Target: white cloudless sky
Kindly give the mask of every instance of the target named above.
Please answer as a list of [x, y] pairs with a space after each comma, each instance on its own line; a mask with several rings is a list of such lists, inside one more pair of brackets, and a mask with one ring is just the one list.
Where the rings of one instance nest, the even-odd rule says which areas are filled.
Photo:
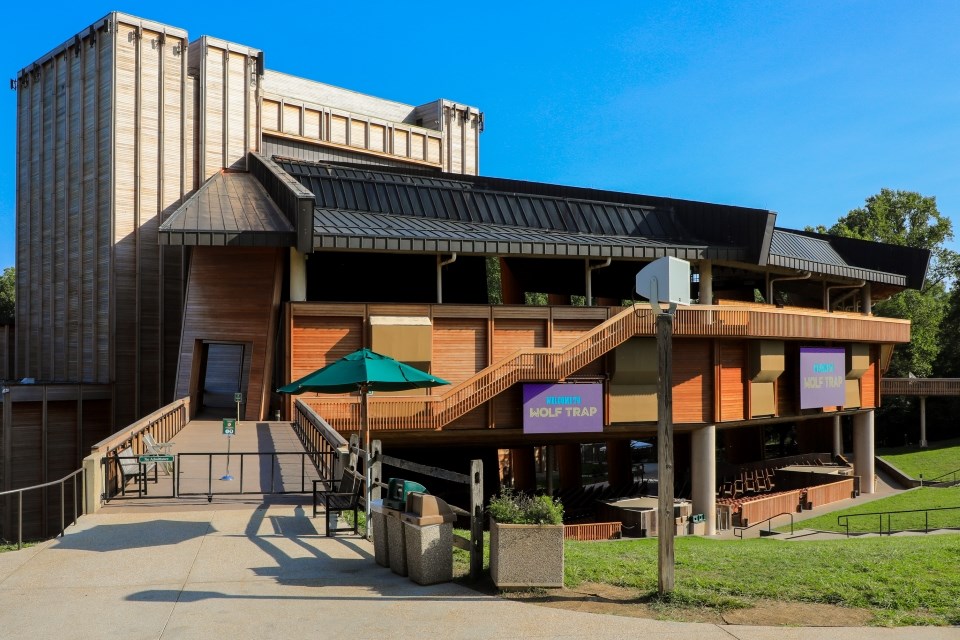
[[[955, 219], [960, 210], [960, 4], [953, 2], [838, 1], [716, 2], [384, 3], [372, 2], [206, 3], [202, 2], [13, 2], [4, 9], [8, 77], [114, 9], [186, 29], [191, 38], [208, 35], [264, 49], [267, 68], [410, 104], [446, 98], [481, 108], [487, 127], [481, 138], [481, 174], [756, 207], [778, 211], [778, 227], [830, 224], [885, 186], [936, 196], [941, 212]], [[15, 263], [16, 91], [0, 93], [0, 269]]]

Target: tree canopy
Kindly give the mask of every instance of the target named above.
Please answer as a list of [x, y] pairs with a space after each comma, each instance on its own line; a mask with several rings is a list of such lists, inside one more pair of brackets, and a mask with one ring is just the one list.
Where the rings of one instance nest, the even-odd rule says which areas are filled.
[[13, 324], [15, 315], [15, 267], [6, 267], [0, 277], [0, 324]]
[[849, 212], [828, 229], [821, 226], [816, 231], [832, 235], [862, 239], [930, 250], [931, 260], [923, 291], [907, 290], [875, 304], [873, 312], [877, 315], [911, 319], [911, 344], [897, 347], [888, 375], [895, 377], [907, 376], [910, 372], [919, 377], [934, 376], [943, 340], [941, 334], [949, 305], [946, 284], [955, 276], [958, 264], [958, 254], [946, 247], [946, 243], [953, 238], [952, 221], [940, 212], [934, 196], [924, 196], [916, 192], [883, 188], [878, 194], [866, 198], [864, 205]]

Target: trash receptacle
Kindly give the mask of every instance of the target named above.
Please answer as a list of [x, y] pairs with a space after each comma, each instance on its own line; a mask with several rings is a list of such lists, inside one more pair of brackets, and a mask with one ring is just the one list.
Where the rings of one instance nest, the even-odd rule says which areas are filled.
[[383, 500], [375, 500], [371, 502], [371, 529], [375, 554], [375, 560], [378, 565], [385, 567], [389, 567], [389, 550], [387, 526], [387, 510], [383, 505]]
[[387, 532], [388, 559], [391, 570], [398, 575], [404, 576], [408, 575], [406, 548], [405, 543], [405, 533], [403, 524], [400, 518], [401, 512], [394, 509], [385, 508]]
[[414, 492], [429, 493], [423, 485], [415, 482], [398, 478], [390, 478], [388, 482], [388, 489], [387, 496], [384, 500], [384, 506], [391, 509], [402, 511], [406, 510], [406, 500], [409, 493]]
[[405, 539], [407, 571], [411, 580], [423, 586], [452, 580], [453, 525], [455, 515], [449, 505], [438, 497], [421, 493], [409, 493], [407, 500], [408, 511], [401, 514]]

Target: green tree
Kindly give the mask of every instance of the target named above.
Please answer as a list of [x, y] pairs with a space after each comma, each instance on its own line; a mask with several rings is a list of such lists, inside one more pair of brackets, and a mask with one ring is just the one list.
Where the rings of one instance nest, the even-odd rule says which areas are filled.
[[6, 267], [0, 277], [0, 324], [13, 324], [15, 315], [15, 267]]
[[934, 374], [942, 342], [941, 330], [948, 307], [946, 283], [957, 271], [958, 254], [946, 247], [946, 242], [953, 238], [952, 221], [938, 210], [935, 197], [909, 191], [882, 189], [880, 193], [867, 198], [863, 206], [852, 210], [828, 229], [821, 226], [816, 230], [830, 234], [931, 250], [931, 261], [922, 291], [906, 290], [876, 304], [873, 311], [877, 315], [910, 319], [912, 323], [910, 344], [897, 347], [887, 375], [894, 377], [907, 376], [909, 372], [919, 377], [928, 377]]

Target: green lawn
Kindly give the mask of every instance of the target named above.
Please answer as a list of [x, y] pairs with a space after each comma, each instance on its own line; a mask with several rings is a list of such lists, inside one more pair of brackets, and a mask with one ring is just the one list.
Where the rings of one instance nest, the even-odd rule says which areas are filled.
[[[918, 480], [921, 473], [926, 481], [939, 476], [960, 469], [960, 439], [955, 439], [935, 442], [925, 449], [920, 449], [916, 447], [903, 447], [880, 449], [876, 450], [878, 455], [910, 477]], [[956, 477], [960, 480], [960, 472]]]
[[[836, 523], [839, 515], [948, 507], [960, 507], [960, 487], [941, 488], [923, 487], [893, 495], [889, 497], [861, 504], [842, 510], [826, 514], [797, 523], [796, 527], [828, 531], [844, 532], [846, 528]], [[890, 514], [890, 526], [894, 531], [909, 529], [923, 529], [925, 525], [924, 513], [917, 514]], [[953, 511], [932, 512], [928, 514], [930, 528], [940, 528], [945, 527], [960, 528], [960, 509]], [[849, 518], [850, 532], [877, 532], [879, 527], [879, 516], [866, 516], [858, 518]], [[885, 532], [887, 529], [887, 516], [883, 517]], [[790, 528], [779, 527], [778, 531], [784, 531]]]
[[[855, 539], [830, 541], [790, 542], [763, 539], [725, 541], [686, 537], [676, 539], [676, 589], [667, 606], [726, 608], [749, 606], [752, 599], [813, 602], [871, 609], [877, 616], [877, 624], [892, 625], [930, 624], [941, 625], [960, 624], [960, 534], [928, 537]], [[657, 540], [645, 539], [595, 543], [567, 541], [565, 558], [566, 586], [573, 587], [583, 581], [606, 583], [637, 589], [639, 597], [656, 601]]]

